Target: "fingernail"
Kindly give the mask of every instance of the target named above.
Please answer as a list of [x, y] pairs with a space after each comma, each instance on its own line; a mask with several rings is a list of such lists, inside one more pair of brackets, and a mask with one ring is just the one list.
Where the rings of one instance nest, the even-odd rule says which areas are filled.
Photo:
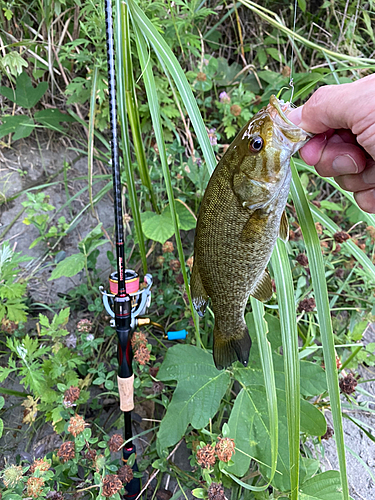
[[345, 155], [340, 155], [335, 158], [332, 164], [332, 167], [335, 172], [340, 175], [349, 174], [354, 174], [358, 173], [359, 169], [357, 164], [353, 158], [349, 155], [347, 154], [343, 154]]
[[302, 121], [302, 110], [303, 106], [301, 106], [297, 108], [292, 110], [288, 115], [288, 119], [292, 121], [295, 125], [299, 126]]
[[320, 143], [325, 143], [327, 139], [327, 137], [326, 133], [321, 133], [323, 134], [317, 134], [313, 139], [315, 145], [322, 144]]
[[374, 184], [375, 182], [375, 173], [373, 169], [369, 168], [370, 169], [365, 169], [362, 174], [362, 178], [365, 184]]

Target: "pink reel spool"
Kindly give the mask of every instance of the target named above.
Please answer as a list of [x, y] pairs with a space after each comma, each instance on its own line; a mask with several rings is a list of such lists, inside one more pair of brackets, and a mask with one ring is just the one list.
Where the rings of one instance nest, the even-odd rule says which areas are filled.
[[[130, 294], [138, 292], [139, 288], [139, 275], [135, 271], [131, 270], [126, 270], [125, 273], [126, 293]], [[118, 272], [114, 272], [109, 275], [110, 294], [117, 295], [118, 291]]]

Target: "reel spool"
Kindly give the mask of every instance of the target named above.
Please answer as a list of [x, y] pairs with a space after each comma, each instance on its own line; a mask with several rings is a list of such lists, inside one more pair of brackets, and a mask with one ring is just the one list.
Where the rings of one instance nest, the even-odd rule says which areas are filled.
[[[188, 332], [185, 330], [166, 332], [162, 325], [152, 322], [150, 318], [138, 317], [145, 315], [151, 303], [151, 289], [153, 282], [152, 274], [145, 274], [143, 283], [140, 284], [139, 275], [132, 269], [125, 269], [125, 277], [126, 289], [131, 298], [131, 330], [134, 331], [136, 327], [149, 324], [153, 326], [163, 333], [163, 337], [167, 340], [185, 340]], [[103, 286], [100, 286], [99, 289], [102, 294], [103, 304], [107, 312], [111, 317], [110, 326], [115, 327], [115, 314], [113, 310], [113, 300], [118, 291], [118, 272], [112, 272], [109, 277], [109, 287], [110, 293], [107, 293]]]

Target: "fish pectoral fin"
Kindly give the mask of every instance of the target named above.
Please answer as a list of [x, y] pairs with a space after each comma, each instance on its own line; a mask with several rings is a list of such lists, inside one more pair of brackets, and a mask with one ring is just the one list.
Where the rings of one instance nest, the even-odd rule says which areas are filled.
[[285, 210], [284, 210], [281, 217], [279, 233], [279, 237], [285, 242], [287, 242], [289, 238], [289, 228], [287, 216]]
[[267, 215], [260, 209], [256, 209], [251, 215], [245, 225], [241, 233], [240, 238], [241, 241], [244, 241], [250, 244], [257, 242], [261, 239], [264, 232], [264, 229], [267, 223], [268, 219]]
[[192, 300], [194, 307], [199, 315], [199, 316], [203, 317], [208, 303], [209, 297], [207, 293], [204, 288], [198, 268], [198, 267], [194, 262], [193, 269], [190, 282], [190, 288]]
[[254, 289], [250, 294], [252, 296], [258, 300], [266, 302], [271, 298], [273, 293], [272, 282], [269, 274], [266, 268], [257, 282]]

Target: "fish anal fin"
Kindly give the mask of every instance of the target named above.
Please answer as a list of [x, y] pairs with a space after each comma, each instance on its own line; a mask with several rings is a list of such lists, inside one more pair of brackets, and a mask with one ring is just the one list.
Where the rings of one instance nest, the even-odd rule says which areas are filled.
[[249, 294], [258, 300], [263, 302], [267, 302], [271, 298], [273, 293], [272, 282], [269, 274], [266, 268], [257, 282], [254, 288]]
[[209, 297], [207, 293], [204, 288], [199, 271], [198, 267], [195, 262], [193, 265], [193, 269], [190, 282], [190, 288], [192, 300], [194, 307], [199, 315], [199, 316], [203, 317], [208, 303]]
[[281, 217], [279, 233], [279, 237], [285, 242], [287, 242], [289, 238], [289, 227], [287, 217], [285, 210], [284, 210]]
[[215, 321], [214, 334], [213, 356], [216, 368], [219, 370], [223, 369], [231, 365], [234, 361], [238, 360], [245, 366], [247, 366], [251, 345], [251, 340], [247, 328], [245, 324], [239, 326], [238, 331], [232, 336], [219, 330]]

